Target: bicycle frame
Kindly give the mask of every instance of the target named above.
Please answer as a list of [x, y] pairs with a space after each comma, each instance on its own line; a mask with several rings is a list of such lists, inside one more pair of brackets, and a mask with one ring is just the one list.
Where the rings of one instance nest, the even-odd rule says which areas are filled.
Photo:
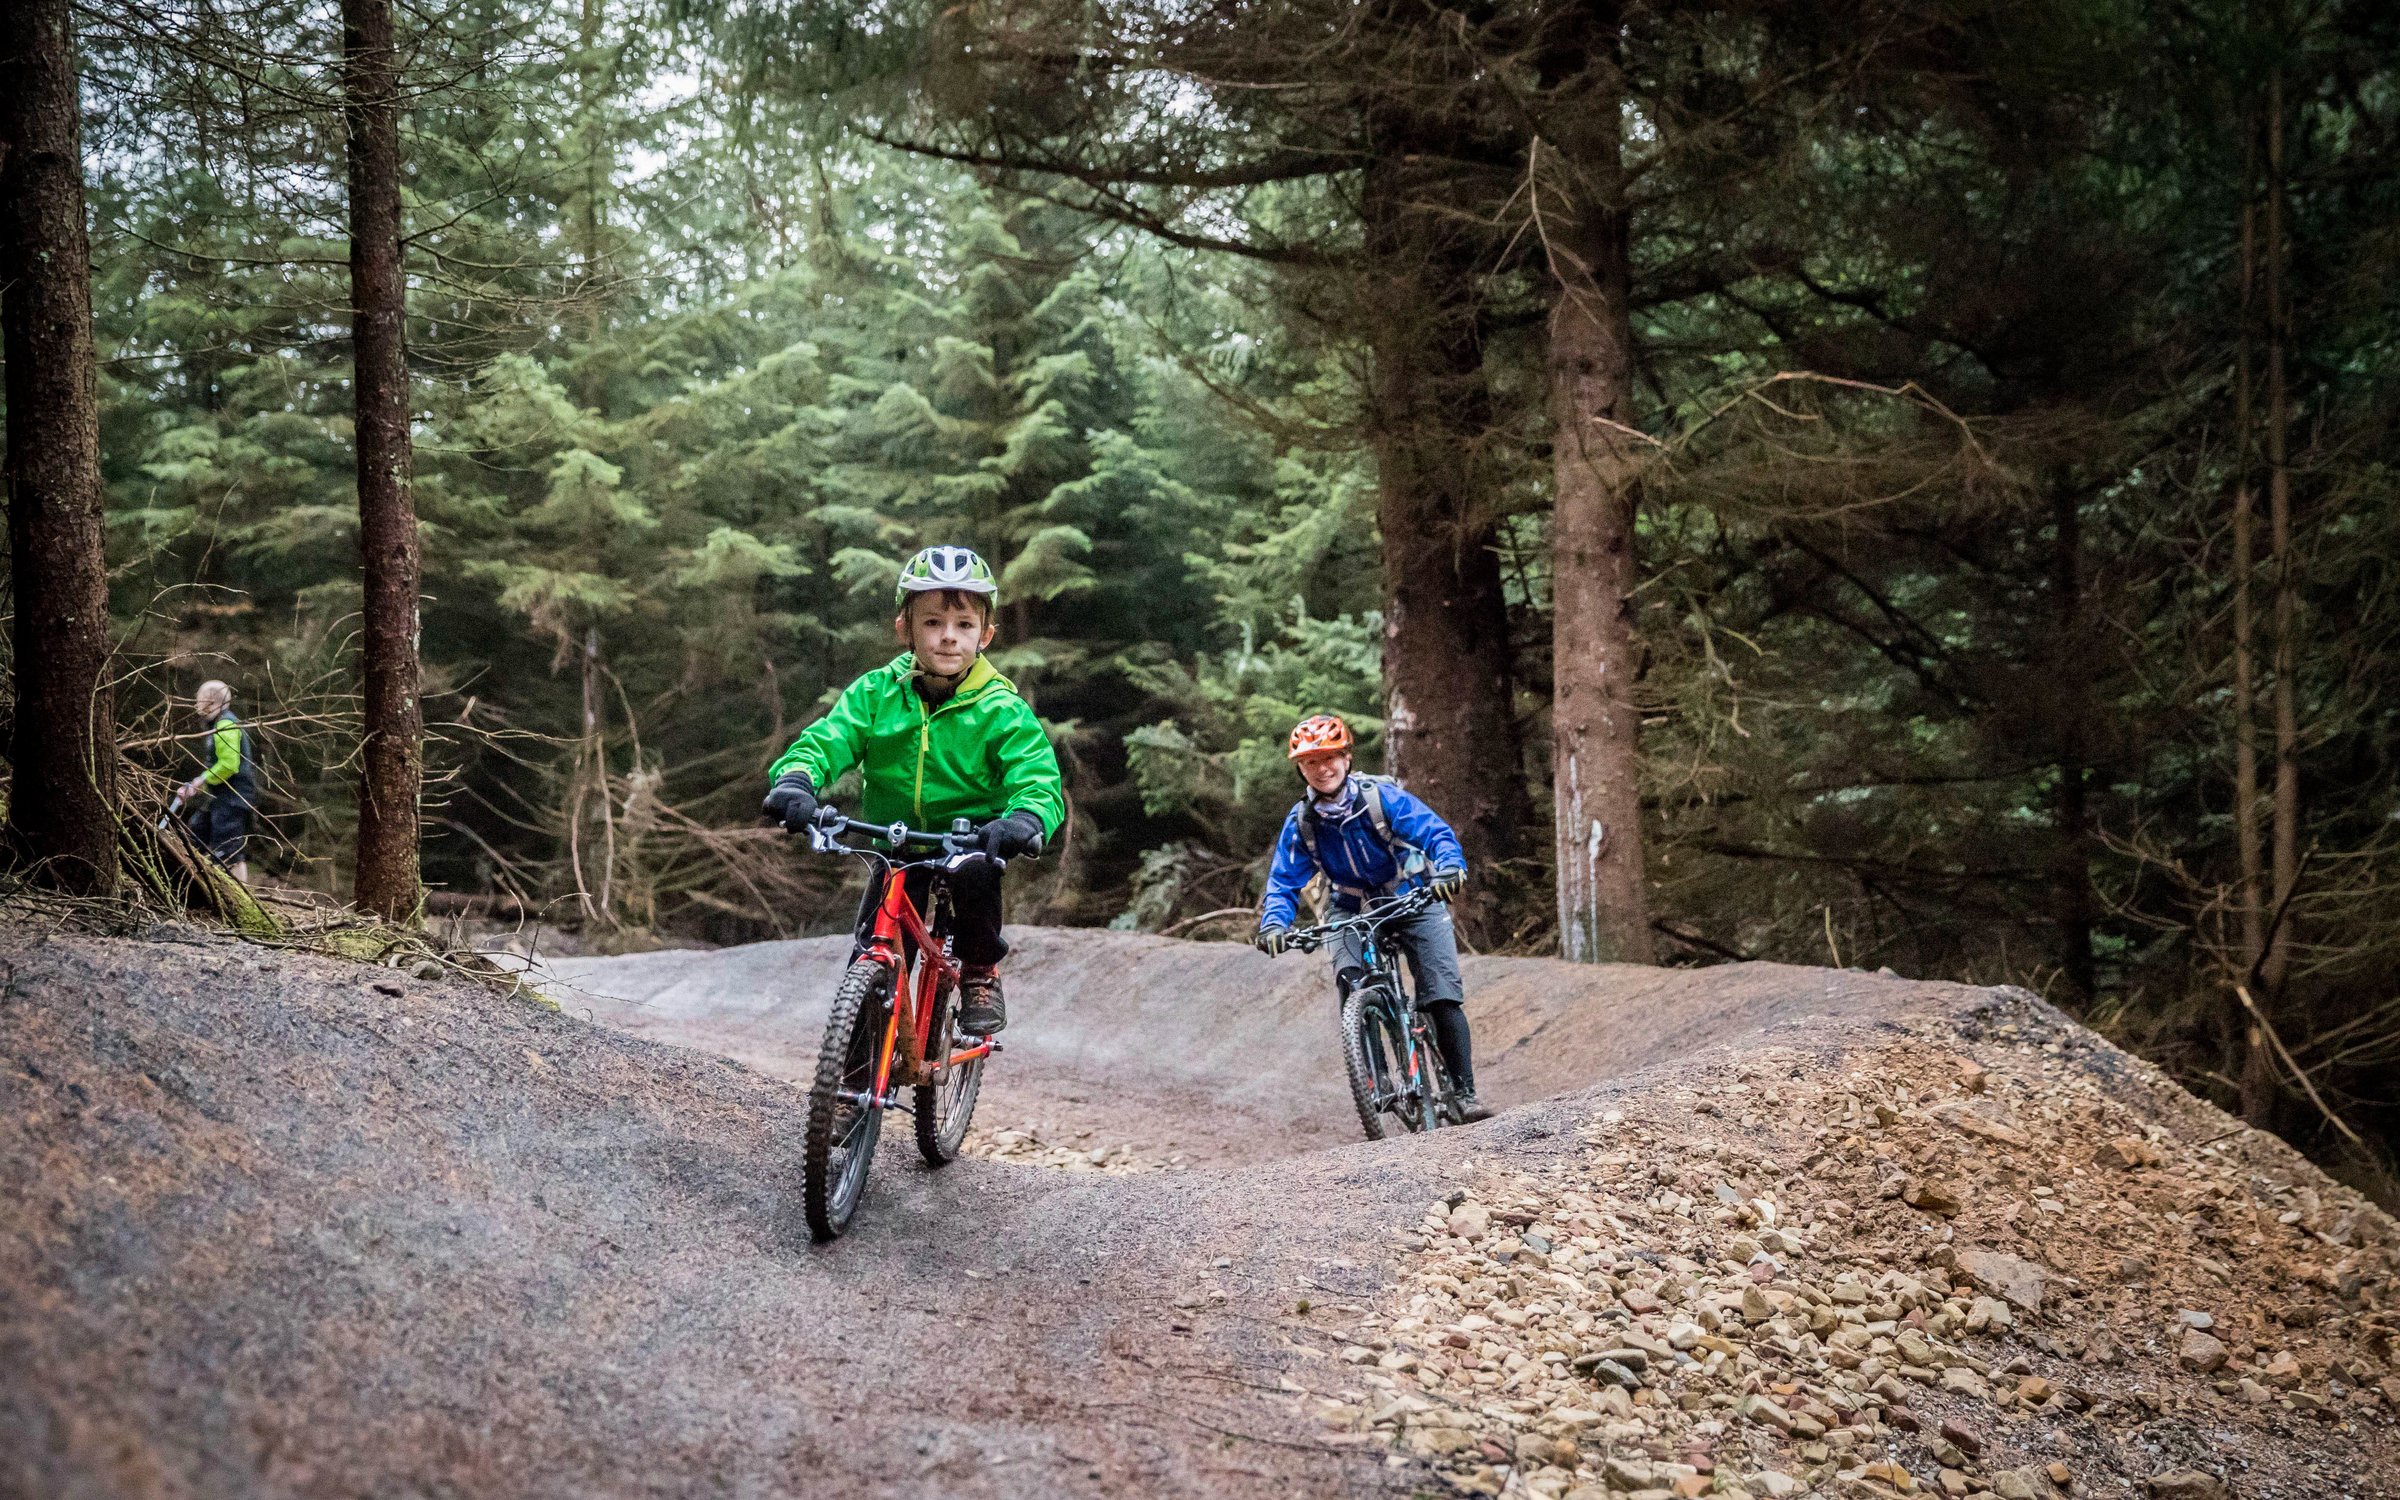
[[[927, 1059], [936, 1004], [944, 986], [957, 984], [962, 968], [933, 936], [907, 890], [906, 871], [917, 866], [876, 858], [876, 875], [885, 883], [874, 926], [861, 956], [884, 966], [893, 976], [893, 1002], [879, 1049], [874, 1095], [880, 1104], [888, 1108], [895, 1085], [937, 1084], [952, 1066], [990, 1054], [996, 1046], [989, 1037], [955, 1051], [935, 1064]], [[910, 943], [923, 958], [913, 992], [908, 988], [905, 956]]]
[[1360, 952], [1372, 976], [1363, 982], [1376, 985], [1382, 992], [1393, 1019], [1406, 1039], [1404, 1076], [1400, 1081], [1404, 1096], [1416, 1096], [1425, 1087], [1420, 1060], [1432, 1046], [1423, 1015], [1396, 959], [1387, 957], [1371, 928]]
[[[854, 855], [869, 862], [872, 879], [883, 881], [874, 924], [859, 956], [882, 966], [891, 976], [892, 1003], [878, 1051], [872, 1096], [860, 1102], [878, 1110], [893, 1107], [897, 1086], [934, 1086], [944, 1081], [953, 1066], [996, 1053], [1000, 1044], [987, 1036], [936, 1061], [927, 1057], [938, 1000], [945, 985], [955, 986], [963, 973], [908, 894], [906, 875], [919, 867], [939, 872], [975, 852], [964, 819], [947, 836], [909, 830], [903, 823], [880, 827], [847, 818], [825, 807], [809, 830], [811, 847], [819, 852]], [[910, 862], [841, 842], [846, 831], [882, 838], [895, 852], [913, 845], [940, 849], [942, 858]], [[913, 991], [909, 984], [906, 959], [910, 943], [923, 958]]]

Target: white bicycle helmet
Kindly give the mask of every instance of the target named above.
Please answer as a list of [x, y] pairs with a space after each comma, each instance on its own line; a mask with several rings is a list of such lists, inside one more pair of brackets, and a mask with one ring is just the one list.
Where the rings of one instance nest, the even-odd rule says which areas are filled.
[[895, 597], [895, 612], [905, 612], [910, 594], [952, 590], [989, 597], [996, 606], [998, 590], [993, 571], [971, 548], [937, 545], [921, 549], [901, 570]]

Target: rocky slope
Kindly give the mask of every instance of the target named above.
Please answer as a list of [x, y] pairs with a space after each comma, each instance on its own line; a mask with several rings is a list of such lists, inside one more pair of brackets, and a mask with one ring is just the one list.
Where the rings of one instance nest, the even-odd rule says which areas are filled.
[[1356, 1324], [1341, 1356], [1355, 1371], [1319, 1404], [1320, 1420], [1437, 1460], [1462, 1489], [1558, 1496], [1929, 1492], [1950, 1497], [2388, 1495], [2394, 1487], [2392, 1241], [2379, 1214], [2331, 1195], [2281, 1147], [2259, 1141], [2031, 1005], [2017, 1004], [1964, 1035], [1897, 1040], [1829, 1070], [1816, 1053], [1770, 1046], [1585, 1122], [1575, 1154], [1534, 1171], [1486, 1171], [1427, 1204], [1402, 1284]]
[[1320, 973], [1232, 948], [1087, 933], [1030, 934], [1011, 977], [1014, 1024], [983, 1109], [985, 1156], [929, 1173], [894, 1142], [850, 1238], [811, 1249], [786, 1203], [801, 1100], [776, 1074], [809, 1053], [828, 955], [802, 944], [579, 965], [562, 1014], [467, 983], [417, 979], [177, 930], [113, 939], [0, 924], [0, 1495], [1222, 1495], [1914, 1492], [2392, 1494], [2390, 1222], [2026, 997], [1763, 965], [1686, 974], [1479, 960], [1470, 969], [1490, 1091], [1515, 1107], [1487, 1126], [1375, 1146], [1350, 1140]]

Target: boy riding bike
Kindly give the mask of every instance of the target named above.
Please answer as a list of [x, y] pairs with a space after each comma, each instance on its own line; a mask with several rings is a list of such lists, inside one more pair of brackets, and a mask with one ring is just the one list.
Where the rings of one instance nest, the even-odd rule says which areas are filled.
[[[1321, 870], [1333, 886], [1339, 911], [1357, 914], [1365, 902], [1406, 894], [1422, 885], [1445, 904], [1464, 888], [1465, 858], [1454, 830], [1428, 806], [1387, 778], [1352, 775], [1352, 734], [1336, 715], [1318, 715], [1302, 721], [1291, 733], [1287, 750], [1309, 789], [1287, 818], [1276, 847], [1255, 945], [1270, 957], [1288, 948], [1300, 891]], [[1489, 1118], [1490, 1110], [1478, 1100], [1473, 1079], [1470, 1032], [1463, 1010], [1463, 983], [1452, 920], [1444, 904], [1392, 924], [1388, 936], [1406, 953], [1425, 1015], [1455, 1088], [1460, 1119], [1468, 1122]], [[1336, 955], [1337, 982], [1345, 993], [1366, 972], [1357, 930], [1345, 934]]]
[[[855, 764], [862, 768], [864, 820], [934, 830], [963, 817], [981, 825], [982, 852], [999, 859], [1037, 855], [1065, 818], [1058, 760], [1035, 714], [1011, 683], [982, 654], [995, 637], [996, 582], [986, 562], [965, 547], [933, 546], [920, 552], [903, 568], [896, 593], [895, 636], [906, 652], [853, 682], [824, 717], [808, 727], [774, 764], [763, 811], [796, 833], [806, 829], [819, 810], [821, 791]], [[1005, 1027], [1005, 1006], [996, 968], [1009, 949], [1002, 938], [1001, 873], [979, 861], [949, 877], [955, 917], [954, 955], [961, 964], [959, 1031], [986, 1037]], [[872, 888], [861, 916], [862, 938], [875, 917]], [[923, 876], [912, 876], [911, 896], [921, 901]]]

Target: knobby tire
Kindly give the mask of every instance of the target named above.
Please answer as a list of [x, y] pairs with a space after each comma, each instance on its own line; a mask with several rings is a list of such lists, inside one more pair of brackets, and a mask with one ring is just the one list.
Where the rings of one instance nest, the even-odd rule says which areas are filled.
[[1355, 1108], [1368, 1140], [1381, 1140], [1420, 1128], [1407, 1112], [1378, 1104], [1378, 1093], [1393, 1094], [1401, 1087], [1407, 1058], [1406, 1043], [1393, 1020], [1388, 1005], [1372, 1003], [1386, 998], [1380, 988], [1373, 983], [1359, 985], [1343, 1002], [1341, 1018], [1345, 1064]]
[[840, 1098], [841, 1093], [866, 1094], [873, 1090], [890, 997], [891, 971], [871, 960], [853, 962], [839, 986], [826, 1026], [809, 1101], [803, 1176], [805, 1214], [814, 1240], [833, 1240], [845, 1230], [863, 1196], [884, 1111]]

